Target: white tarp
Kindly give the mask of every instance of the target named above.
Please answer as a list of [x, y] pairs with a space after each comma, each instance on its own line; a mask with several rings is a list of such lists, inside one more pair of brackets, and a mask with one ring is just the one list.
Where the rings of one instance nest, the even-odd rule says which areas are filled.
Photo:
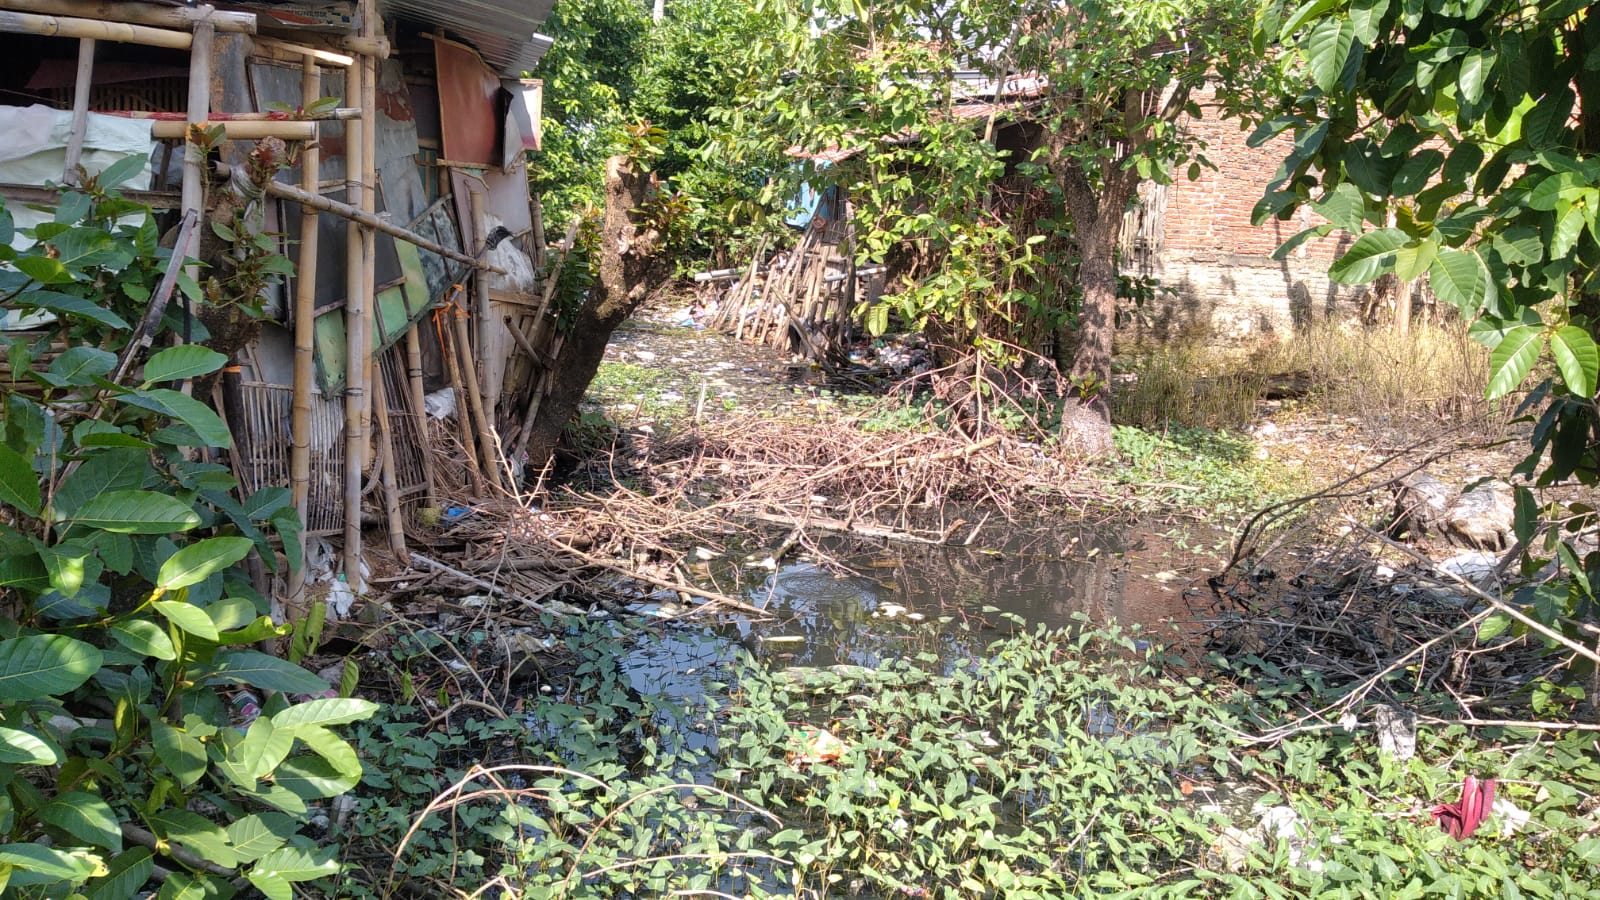
[[[42, 105], [23, 107], [0, 106], [0, 183], [39, 185], [63, 181], [67, 146], [70, 138], [72, 113]], [[147, 161], [142, 171], [120, 187], [137, 190], [148, 189], [151, 183], [152, 121], [90, 113], [80, 160], [85, 170], [94, 175], [128, 156], [138, 155]], [[33, 243], [20, 231], [51, 219], [50, 213], [37, 211], [17, 202], [5, 204], [18, 230], [11, 241], [18, 250]], [[23, 316], [19, 311], [7, 310], [0, 317], [0, 331], [34, 327], [52, 320], [50, 313], [38, 312]]]

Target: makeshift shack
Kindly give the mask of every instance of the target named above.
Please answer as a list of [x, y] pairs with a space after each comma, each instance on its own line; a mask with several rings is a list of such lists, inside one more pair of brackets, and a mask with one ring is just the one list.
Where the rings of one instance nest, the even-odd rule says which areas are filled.
[[[537, 404], [561, 345], [538, 280], [547, 256], [538, 201], [529, 195], [525, 166], [540, 140], [540, 83], [523, 78], [551, 44], [539, 31], [555, 0], [458, 0], [447, 5], [408, 0], [231, 3], [194, 7], [94, 0], [0, 0], [0, 193], [14, 213], [57, 196], [57, 187], [133, 154], [150, 163], [125, 193], [156, 208], [164, 231], [188, 235], [186, 254], [199, 258], [208, 217], [224, 202], [260, 203], [261, 233], [276, 236], [297, 270], [267, 298], [268, 320], [231, 354], [237, 373], [205, 399], [222, 406], [234, 437], [230, 461], [245, 490], [288, 485], [312, 536], [342, 535], [343, 574], [355, 590], [363, 589], [362, 530], [365, 518], [385, 528], [391, 549], [406, 563], [406, 520], [440, 501], [438, 479], [459, 478], [480, 494], [517, 477], [507, 453]], [[270, 156], [277, 173], [252, 197], [243, 172]], [[40, 322], [8, 313], [0, 328], [40, 328]], [[179, 233], [177, 223], [192, 215], [201, 225]], [[305, 573], [296, 573], [286, 593], [298, 595]]]

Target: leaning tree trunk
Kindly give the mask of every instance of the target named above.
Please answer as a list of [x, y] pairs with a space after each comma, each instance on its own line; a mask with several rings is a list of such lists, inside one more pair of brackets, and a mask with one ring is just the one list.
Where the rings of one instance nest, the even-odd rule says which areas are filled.
[[527, 442], [527, 457], [531, 472], [537, 470], [550, 461], [598, 369], [611, 335], [655, 288], [665, 282], [672, 270], [664, 253], [663, 235], [639, 213], [655, 193], [656, 185], [649, 172], [630, 159], [619, 155], [607, 160], [604, 190], [605, 200], [596, 252], [598, 276], [563, 343], [549, 394], [540, 405]]

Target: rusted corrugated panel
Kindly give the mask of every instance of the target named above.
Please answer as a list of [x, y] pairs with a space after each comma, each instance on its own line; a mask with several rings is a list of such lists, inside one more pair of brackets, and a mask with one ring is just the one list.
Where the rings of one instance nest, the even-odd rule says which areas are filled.
[[551, 39], [538, 31], [553, 9], [555, 0], [388, 0], [379, 0], [380, 13], [385, 17], [440, 26], [449, 34], [472, 45], [499, 74], [509, 77], [517, 77], [533, 68], [552, 44]]
[[499, 149], [497, 142], [501, 124], [497, 106], [498, 95], [501, 89], [499, 79], [470, 48], [445, 40], [434, 40], [435, 58], [442, 124], [444, 157], [453, 162], [488, 166], [494, 163]]

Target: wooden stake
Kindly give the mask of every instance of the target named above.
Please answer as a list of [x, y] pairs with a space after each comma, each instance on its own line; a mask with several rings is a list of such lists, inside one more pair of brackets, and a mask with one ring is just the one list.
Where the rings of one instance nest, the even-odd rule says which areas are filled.
[[[406, 331], [408, 389], [417, 425], [416, 429], [420, 448], [426, 450], [428, 431], [420, 333], [419, 328], [414, 325]], [[436, 497], [435, 482], [431, 455], [426, 452], [420, 452], [426, 492], [424, 497], [429, 505], [434, 504]]]
[[[210, 106], [210, 81], [213, 29], [209, 19], [202, 19], [195, 24], [191, 49], [187, 104], [187, 123], [194, 124], [204, 122], [208, 117]], [[182, 210], [204, 214], [204, 189], [203, 152], [200, 147], [186, 140], [184, 146], [182, 189]], [[180, 253], [190, 258], [199, 256], [200, 234], [197, 228], [192, 234], [188, 246], [177, 248]], [[186, 267], [187, 275], [197, 280], [199, 272], [197, 264]], [[213, 7], [203, 6], [199, 10], [210, 11]]]
[[[288, 141], [308, 141], [315, 137], [317, 131], [315, 122], [282, 120], [227, 120], [208, 124], [221, 126], [225, 140], [257, 140], [269, 137], [275, 137]], [[180, 139], [186, 136], [189, 122], [154, 120], [151, 127], [152, 137], [159, 139]], [[198, 30], [196, 36], [198, 46], [199, 36]]]
[[[295, 354], [294, 358], [291, 433], [291, 495], [302, 524], [309, 521], [311, 396], [313, 390], [316, 281], [319, 217], [315, 207], [302, 205], [300, 220], [300, 239], [297, 256], [295, 305], [293, 319]], [[315, 141], [306, 143], [301, 152], [301, 183], [304, 191], [315, 192], [320, 181], [320, 148]], [[309, 108], [321, 95], [321, 76], [314, 58], [308, 56], [304, 61], [302, 81], [302, 105]], [[289, 600], [297, 606], [303, 598], [305, 574], [303, 565], [290, 573], [288, 588]], [[303, 528], [297, 539], [303, 561], [305, 537]]]
[[71, 126], [63, 174], [63, 183], [73, 185], [79, 184], [77, 169], [80, 162], [88, 121], [89, 96], [91, 91], [96, 41], [92, 38], [81, 38], [79, 44], [79, 54], [75, 86]]
[[400, 506], [393, 437], [388, 406], [387, 388], [380, 365], [375, 368], [376, 373], [372, 391], [374, 415], [378, 430], [379, 460], [382, 470], [381, 482], [387, 521], [389, 545], [399, 561], [407, 558], [403, 517]]
[[[473, 276], [477, 345], [481, 350], [488, 347], [490, 334], [495, 325], [491, 312], [488, 279], [480, 272]], [[483, 185], [475, 178], [468, 178], [470, 208], [473, 220], [473, 249], [481, 256], [487, 254], [487, 238], [488, 232], [485, 193]], [[474, 374], [470, 379], [478, 382], [480, 408], [492, 416], [496, 409], [496, 397], [489, 394], [498, 392], [496, 386], [489, 383], [486, 353], [481, 353], [473, 359]], [[489, 464], [491, 470], [498, 470], [491, 460]]]
[[505, 489], [495, 451], [497, 444], [492, 433], [494, 426], [480, 401], [480, 388], [474, 367], [471, 363], [473, 355], [464, 322], [457, 322], [453, 331], [457, 346], [468, 400], [476, 427], [484, 467], [490, 484], [497, 488]]
[[482, 475], [478, 465], [476, 443], [473, 436], [468, 400], [457, 359], [457, 345], [454, 338], [456, 316], [460, 313], [459, 308], [452, 300], [435, 313], [435, 320], [451, 386], [456, 398], [456, 414], [467, 467], [475, 495], [481, 496], [486, 493]]
[[[364, 345], [362, 359], [364, 379], [369, 391], [361, 398], [362, 431], [370, 436], [374, 395], [372, 388], [379, 375], [375, 376], [374, 330], [376, 307], [376, 230], [364, 226], [361, 230], [362, 246], [362, 269], [364, 304], [362, 330]], [[376, 89], [377, 77], [376, 60], [368, 54], [360, 59], [361, 83], [362, 138], [364, 142], [361, 156], [360, 183], [361, 193], [360, 208], [365, 214], [376, 217], [376, 150], [377, 116]], [[375, 0], [362, 0], [363, 35], [374, 36], [379, 23]], [[364, 446], [363, 469], [370, 469], [372, 448], [370, 441]]]

